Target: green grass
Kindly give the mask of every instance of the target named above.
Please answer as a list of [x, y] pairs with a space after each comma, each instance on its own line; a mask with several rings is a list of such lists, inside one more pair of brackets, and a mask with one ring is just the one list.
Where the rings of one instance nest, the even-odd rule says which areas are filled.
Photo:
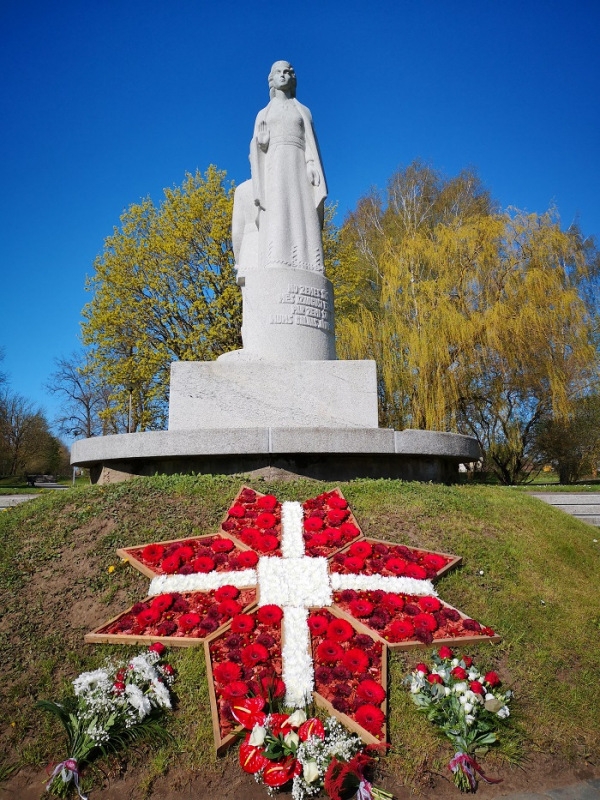
[[[468, 648], [483, 668], [497, 670], [516, 694], [511, 720], [495, 757], [504, 763], [540, 750], [578, 765], [600, 750], [600, 684], [597, 661], [600, 632], [600, 602], [597, 588], [600, 554], [593, 529], [516, 489], [475, 485], [450, 486], [359, 480], [341, 486], [366, 535], [462, 555], [463, 565], [437, 583], [441, 598], [495, 629], [502, 637], [500, 644]], [[0, 694], [5, 719], [3, 734], [6, 769], [23, 762], [39, 766], [63, 756], [56, 727], [33, 707], [38, 698], [58, 700], [68, 689], [70, 680], [82, 670], [97, 668], [108, 654], [131, 652], [122, 647], [84, 645], [83, 634], [144, 596], [149, 582], [115, 556], [116, 547], [213, 532], [242, 482], [234, 477], [159, 476], [106, 486], [90, 486], [52, 493], [0, 515], [0, 599], [3, 615], [0, 625], [0, 645], [6, 657]], [[148, 786], [169, 767], [208, 771], [215, 768], [203, 649], [172, 649], [169, 656], [177, 671], [177, 707], [168, 724], [174, 742], [148, 757], [128, 756], [129, 768], [139, 771], [140, 786]], [[396, 651], [390, 659], [391, 750], [387, 766], [404, 782], [417, 784], [422, 771], [444, 767], [450, 750], [413, 706], [401, 681], [411, 666], [429, 654], [419, 649], [407, 656]], [[248, 482], [262, 492], [274, 491], [280, 499], [302, 500], [333, 485], [304, 480], [288, 483]]]

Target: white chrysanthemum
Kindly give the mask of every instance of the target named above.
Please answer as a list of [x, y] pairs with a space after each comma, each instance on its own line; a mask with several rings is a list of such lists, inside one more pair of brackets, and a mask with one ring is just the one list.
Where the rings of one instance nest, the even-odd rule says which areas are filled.
[[129, 703], [138, 713], [140, 720], [143, 720], [152, 710], [151, 702], [135, 684], [128, 684], [125, 689], [125, 694]]
[[88, 693], [98, 691], [109, 691], [112, 685], [112, 682], [106, 669], [97, 669], [97, 670], [83, 673], [73, 680], [74, 691], [77, 696]]

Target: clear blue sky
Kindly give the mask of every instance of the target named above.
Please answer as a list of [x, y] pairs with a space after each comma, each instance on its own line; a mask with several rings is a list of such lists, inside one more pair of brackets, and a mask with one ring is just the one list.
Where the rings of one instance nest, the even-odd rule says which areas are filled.
[[600, 3], [596, 0], [502, 0], [311, 0], [285, 3], [268, 0], [66, 0], [0, 0], [1, 191], [0, 196], [0, 341], [12, 389], [38, 403], [52, 419], [58, 402], [43, 390], [58, 357], [78, 348], [80, 312], [88, 297], [83, 286], [104, 243], [126, 206], [149, 194], [159, 202], [164, 187], [180, 184], [186, 172], [216, 164], [238, 183], [250, 176], [247, 155], [255, 113], [268, 102], [267, 73], [274, 60], [289, 59], [297, 70], [299, 99], [312, 110], [323, 155], [331, 199], [339, 202], [340, 219], [371, 186], [384, 187], [393, 170], [420, 157], [450, 176], [473, 165], [499, 204], [541, 212], [555, 203], [565, 227], [577, 219], [586, 235], [600, 236]]

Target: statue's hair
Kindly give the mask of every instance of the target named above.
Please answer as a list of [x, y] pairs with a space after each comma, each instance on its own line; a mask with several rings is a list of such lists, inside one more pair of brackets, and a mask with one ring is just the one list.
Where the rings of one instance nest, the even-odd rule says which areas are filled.
[[288, 64], [292, 71], [293, 83], [291, 89], [291, 96], [294, 97], [296, 96], [296, 89], [297, 81], [295, 72], [293, 66], [290, 62], [284, 61], [276, 61], [272, 66], [269, 75], [268, 79], [270, 94], [270, 98], [275, 97], [275, 88], [273, 85], [273, 71], [276, 65], [280, 63]]

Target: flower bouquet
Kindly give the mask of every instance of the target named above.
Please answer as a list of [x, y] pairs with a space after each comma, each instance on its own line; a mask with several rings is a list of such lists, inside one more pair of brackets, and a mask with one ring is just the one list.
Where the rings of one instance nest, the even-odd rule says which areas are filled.
[[443, 646], [432, 658], [433, 667], [420, 663], [404, 681], [409, 685], [413, 701], [453, 744], [457, 750], [449, 765], [455, 783], [463, 792], [475, 792], [477, 787], [477, 774], [488, 783], [499, 783], [484, 775], [474, 756], [477, 751], [484, 751], [498, 740], [496, 730], [509, 715], [508, 703], [512, 696], [512, 691], [499, 691], [500, 680], [496, 672], [490, 671], [482, 675], [473, 665], [473, 659], [467, 656], [455, 657], [451, 649]]
[[81, 674], [73, 681], [74, 696], [62, 703], [40, 700], [38, 707], [56, 716], [63, 726], [67, 737], [67, 758], [54, 767], [46, 788], [56, 796], [65, 797], [73, 786], [82, 800], [86, 800], [80, 786], [81, 767], [99, 753], [117, 749], [130, 742], [146, 738], [164, 741], [168, 736], [159, 719], [163, 711], [171, 708], [171, 697], [169, 689], [174, 680], [172, 666], [160, 663], [165, 647], [157, 642], [147, 650], [125, 662], [119, 664], [108, 662], [105, 667]]
[[308, 718], [304, 710], [296, 710], [292, 714], [265, 712], [266, 700], [261, 697], [251, 697], [233, 704], [232, 714], [247, 732], [240, 748], [240, 763], [244, 771], [255, 775], [257, 781], [264, 784], [270, 794], [292, 781], [292, 800], [300, 800], [319, 795], [324, 788], [333, 800], [344, 800], [359, 791], [361, 800], [383, 800], [393, 797], [388, 793], [371, 786], [365, 778], [365, 769], [376, 760], [364, 751], [362, 742], [358, 735], [350, 732], [333, 717], [323, 722], [316, 717]]

